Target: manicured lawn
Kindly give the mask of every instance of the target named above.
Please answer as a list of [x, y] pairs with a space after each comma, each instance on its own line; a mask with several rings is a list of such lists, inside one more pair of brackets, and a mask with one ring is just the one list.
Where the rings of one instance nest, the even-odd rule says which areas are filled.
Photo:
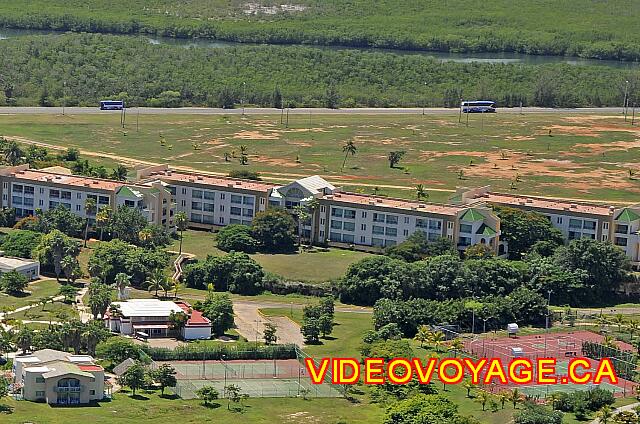
[[161, 424], [170, 423], [191, 424], [236, 422], [240, 421], [253, 424], [334, 423], [342, 422], [352, 424], [370, 424], [382, 422], [383, 411], [381, 407], [364, 403], [352, 404], [343, 399], [316, 399], [306, 400], [291, 398], [250, 398], [244, 402], [247, 406], [242, 413], [228, 411], [224, 400], [220, 400], [220, 407], [208, 408], [202, 406], [198, 400], [188, 400], [160, 398], [156, 393], [150, 394], [142, 393], [142, 398], [134, 399], [124, 393], [117, 393], [112, 402], [104, 402], [94, 407], [62, 408], [53, 408], [48, 405], [23, 401], [16, 401], [4, 398], [2, 402], [15, 408], [12, 414], [0, 415], [0, 421], [4, 424], [22, 424], [26, 422], [41, 424], [93, 423], [98, 424], [135, 424], [153, 422]]
[[[289, 280], [298, 281], [321, 282], [333, 280], [340, 278], [351, 264], [372, 255], [368, 253], [339, 249], [329, 249], [325, 251], [317, 250], [292, 254], [265, 254], [259, 253], [251, 255], [267, 271], [281, 276]], [[189, 230], [184, 232], [183, 252], [191, 253], [203, 259], [208, 255], [222, 255], [227, 254], [216, 247], [215, 233], [204, 231]], [[179, 240], [176, 240], [168, 250], [179, 251]]]
[[59, 290], [60, 286], [55, 280], [40, 280], [42, 281], [35, 282], [29, 285], [26, 290], [29, 293], [26, 293], [22, 296], [11, 296], [1, 292], [0, 295], [0, 309], [4, 308], [8, 308], [11, 310], [24, 306], [35, 303], [44, 298], [57, 295]]
[[[307, 353], [315, 357], [339, 356], [360, 358], [360, 347], [364, 333], [368, 330], [373, 329], [372, 319], [370, 314], [339, 312], [335, 312], [335, 326], [331, 335], [325, 339], [321, 339], [321, 345], [307, 345], [304, 350]], [[286, 316], [292, 319], [299, 324], [302, 322], [302, 310], [298, 309], [277, 308], [260, 310], [267, 316]]]
[[[538, 114], [519, 115], [497, 113], [490, 116], [469, 116], [469, 126], [458, 122], [457, 112], [449, 115], [427, 116], [413, 115], [375, 116], [357, 115], [315, 115], [309, 132], [309, 117], [292, 115], [288, 129], [279, 124], [279, 115], [224, 116], [172, 115], [170, 119], [161, 115], [141, 115], [140, 131], [123, 133], [113, 115], [78, 115], [62, 120], [55, 116], [39, 115], [0, 116], [0, 125], [5, 136], [17, 136], [62, 147], [76, 147], [91, 154], [116, 160], [133, 159], [225, 174], [240, 167], [236, 160], [224, 161], [224, 153], [238, 152], [241, 144], [247, 146], [250, 163], [242, 169], [260, 172], [265, 180], [281, 183], [301, 176], [318, 174], [346, 190], [372, 193], [377, 186], [383, 194], [414, 198], [416, 184], [423, 184], [434, 201], [442, 201], [459, 186], [481, 186], [489, 184], [499, 191], [611, 201], [633, 201], [640, 189], [640, 180], [629, 178], [629, 169], [638, 169], [629, 159], [638, 155], [640, 150], [635, 141], [639, 131], [624, 123], [621, 116]], [[357, 155], [348, 158], [346, 167], [342, 170], [342, 146], [346, 140], [353, 140], [358, 148]], [[398, 168], [390, 169], [386, 156], [393, 149], [407, 152]], [[194, 150], [193, 142], [203, 144], [199, 150]], [[159, 134], [168, 142], [161, 146]]]
[[70, 318], [77, 317], [77, 313], [70, 304], [66, 304], [61, 302], [56, 302], [52, 303], [47, 303], [44, 307], [40, 305], [30, 309], [13, 314], [10, 317], [17, 320], [50, 321], [63, 321]]

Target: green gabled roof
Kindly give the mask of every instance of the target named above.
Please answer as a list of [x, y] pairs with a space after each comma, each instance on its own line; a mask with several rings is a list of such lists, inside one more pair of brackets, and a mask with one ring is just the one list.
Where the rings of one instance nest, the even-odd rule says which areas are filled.
[[497, 232], [493, 229], [485, 224], [482, 224], [478, 231], [475, 233], [479, 235], [492, 236], [497, 234]]
[[640, 215], [634, 211], [628, 208], [626, 208], [618, 215], [619, 216], [615, 219], [622, 222], [631, 222], [640, 219]]
[[118, 192], [117, 193], [118, 196], [129, 197], [137, 198], [140, 197], [140, 193], [136, 191], [133, 190], [127, 186], [122, 186]]
[[471, 208], [464, 213], [460, 219], [463, 221], [470, 222], [474, 222], [481, 221], [485, 219], [485, 216], [478, 211], [472, 208]]

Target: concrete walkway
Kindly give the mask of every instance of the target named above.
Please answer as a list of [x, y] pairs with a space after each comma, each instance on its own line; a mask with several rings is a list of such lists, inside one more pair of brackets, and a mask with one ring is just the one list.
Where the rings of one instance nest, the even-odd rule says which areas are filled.
[[[640, 406], [640, 402], [635, 403], [617, 408], [614, 411], [614, 415], [621, 412], [626, 411], [632, 411], [635, 407]], [[600, 424], [600, 419], [596, 418], [595, 420], [591, 421], [591, 423], [589, 424]]]

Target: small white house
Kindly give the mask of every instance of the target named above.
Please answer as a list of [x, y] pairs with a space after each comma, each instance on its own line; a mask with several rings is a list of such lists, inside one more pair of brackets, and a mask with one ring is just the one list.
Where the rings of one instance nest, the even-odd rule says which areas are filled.
[[171, 313], [184, 313], [188, 316], [188, 320], [181, 332], [181, 336], [186, 340], [207, 339], [211, 338], [211, 321], [200, 312], [193, 309], [188, 303], [181, 301], [163, 301], [156, 299], [132, 299], [124, 302], [113, 302], [112, 305], [117, 307], [119, 313], [113, 314], [108, 310], [104, 316], [105, 326], [114, 332], [126, 335], [150, 337], [172, 337], [172, 330], [169, 320]]
[[39, 277], [40, 269], [40, 262], [33, 260], [15, 257], [3, 256], [0, 253], [0, 273], [4, 274], [13, 271], [19, 272], [27, 277], [31, 281], [36, 279]]

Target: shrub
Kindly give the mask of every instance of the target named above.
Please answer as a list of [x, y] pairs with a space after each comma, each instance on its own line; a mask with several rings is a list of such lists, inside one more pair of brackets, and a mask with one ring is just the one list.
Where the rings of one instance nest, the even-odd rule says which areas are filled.
[[249, 226], [236, 224], [232, 224], [221, 229], [218, 233], [216, 239], [218, 248], [227, 252], [232, 251], [236, 251], [248, 253], [255, 253], [258, 247], [258, 243], [252, 235], [252, 231]]

